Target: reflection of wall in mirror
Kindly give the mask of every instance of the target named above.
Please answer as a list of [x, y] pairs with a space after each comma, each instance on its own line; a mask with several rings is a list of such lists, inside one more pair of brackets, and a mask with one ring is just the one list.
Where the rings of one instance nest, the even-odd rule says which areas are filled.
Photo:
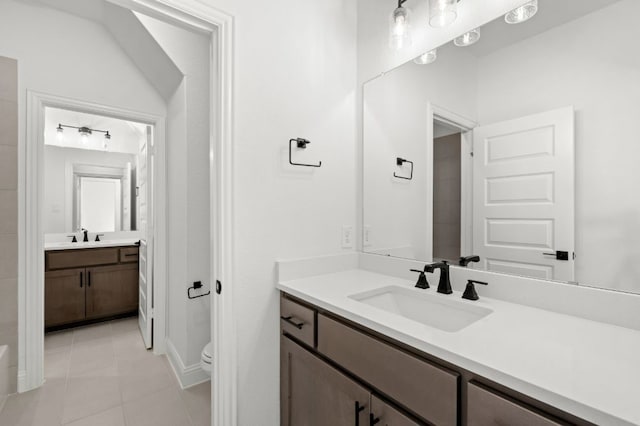
[[[463, 49], [449, 49], [440, 53], [438, 61], [427, 66], [410, 63], [365, 85], [364, 108], [364, 223], [371, 227], [370, 246], [364, 249], [369, 252], [426, 260], [432, 259], [432, 233], [429, 224], [433, 222], [433, 214], [425, 199], [431, 193], [425, 182], [427, 175], [433, 171], [431, 153], [427, 152], [426, 143], [428, 135], [427, 108], [428, 102], [474, 121], [476, 114], [476, 96], [477, 88], [475, 74], [478, 59]], [[407, 182], [392, 178], [393, 172], [398, 170], [394, 161], [397, 156], [415, 161], [414, 180]]]
[[[126, 168], [127, 163], [135, 164], [135, 156], [130, 154], [114, 153], [109, 153], [98, 151], [58, 147], [46, 145], [44, 149], [45, 154], [44, 167], [44, 178], [45, 182], [43, 226], [44, 233], [57, 233], [72, 232], [73, 192], [72, 187], [72, 164], [97, 165]], [[102, 231], [89, 229], [93, 231]]]
[[576, 280], [582, 283], [635, 292], [640, 292], [638, 259], [640, 255], [640, 199], [637, 195], [637, 184], [640, 180], [640, 170], [637, 166], [640, 150], [636, 135], [640, 106], [640, 57], [636, 54], [640, 31], [637, 20], [640, 15], [640, 1], [624, 0], [541, 34], [480, 58], [478, 65], [478, 118], [481, 123], [490, 123], [573, 104], [576, 111]]

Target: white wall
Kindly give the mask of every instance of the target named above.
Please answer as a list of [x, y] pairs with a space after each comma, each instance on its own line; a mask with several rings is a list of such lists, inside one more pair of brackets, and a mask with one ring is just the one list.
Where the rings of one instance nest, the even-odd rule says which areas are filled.
[[[438, 61], [428, 65], [418, 65], [410, 62], [364, 85], [364, 143], [363, 147], [364, 165], [363, 224], [370, 227], [370, 245], [364, 247], [364, 251], [428, 260], [432, 259], [432, 233], [430, 225], [433, 219], [433, 210], [427, 200], [432, 193], [430, 183], [433, 175], [432, 154], [427, 148], [428, 134], [427, 106], [429, 102], [436, 106], [454, 112], [471, 120], [476, 120], [477, 59], [463, 49], [455, 48], [440, 49]], [[408, 165], [401, 169], [395, 165], [396, 156], [414, 161], [414, 175], [411, 181], [394, 178], [393, 173], [405, 176], [409, 173]]]
[[[275, 259], [341, 252], [341, 225], [354, 225], [355, 163], [356, 8], [354, 0], [328, 0], [308, 2], [245, 0], [210, 0], [207, 2], [235, 16], [234, 110], [235, 224], [235, 282], [222, 285], [234, 285], [234, 308], [237, 321], [239, 400], [239, 425], [279, 425], [279, 296], [276, 287]], [[287, 158], [289, 138], [308, 138], [311, 142], [305, 153], [297, 153], [296, 160], [323, 161], [322, 167], [315, 169], [289, 166]]]
[[184, 75], [184, 79], [170, 102], [169, 109], [168, 161], [170, 210], [169, 217], [169, 255], [172, 260], [169, 266], [169, 328], [168, 337], [179, 356], [184, 366], [199, 366], [201, 350], [211, 341], [210, 326], [210, 297], [205, 297], [191, 300], [187, 299], [187, 289], [195, 280], [204, 283], [203, 293], [210, 289], [210, 238], [209, 155], [210, 75], [209, 69], [211, 50], [209, 37], [174, 26], [140, 14], [135, 14]]
[[[136, 164], [136, 157], [130, 154], [112, 153], [82, 149], [64, 148], [46, 145], [44, 149], [44, 181], [45, 185], [44, 196], [43, 229], [44, 233], [56, 233], [73, 232], [72, 226], [73, 192], [72, 168], [74, 164], [89, 165], [98, 165], [125, 168], [127, 163]], [[98, 229], [90, 229], [90, 231], [101, 231]]]
[[[19, 139], [18, 143], [19, 165], [19, 227], [21, 235], [25, 235], [25, 223], [23, 219], [25, 204], [25, 175], [24, 162], [26, 149], [25, 136], [26, 122], [25, 118], [27, 89], [35, 91], [158, 115], [165, 115], [166, 109], [164, 102], [105, 30], [95, 23], [21, 1], [3, 0], [0, 4], [0, 55], [18, 59], [18, 75]], [[23, 243], [18, 257], [20, 292], [24, 289], [26, 257]], [[24, 325], [24, 315], [18, 319]], [[22, 358], [19, 363], [23, 366], [26, 359]], [[24, 349], [24, 340], [19, 343]]]
[[489, 123], [574, 104], [576, 116], [576, 280], [585, 284], [640, 293], [640, 267], [637, 261], [640, 256], [640, 199], [638, 195], [640, 146], [637, 136], [637, 123], [640, 116], [640, 58], [637, 54], [640, 31], [637, 20], [640, 15], [640, 1], [623, 0], [608, 7], [482, 58], [479, 62], [479, 118], [482, 123]]

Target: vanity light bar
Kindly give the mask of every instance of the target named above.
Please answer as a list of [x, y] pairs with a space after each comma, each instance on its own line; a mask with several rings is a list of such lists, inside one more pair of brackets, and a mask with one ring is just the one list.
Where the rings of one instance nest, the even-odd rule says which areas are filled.
[[107, 141], [111, 139], [111, 135], [109, 131], [105, 130], [93, 129], [86, 126], [82, 126], [80, 127], [76, 126], [59, 124], [56, 130], [58, 134], [62, 134], [64, 132], [64, 128], [68, 128], [77, 129], [81, 136], [89, 137], [93, 132], [97, 132], [104, 133], [104, 137]]

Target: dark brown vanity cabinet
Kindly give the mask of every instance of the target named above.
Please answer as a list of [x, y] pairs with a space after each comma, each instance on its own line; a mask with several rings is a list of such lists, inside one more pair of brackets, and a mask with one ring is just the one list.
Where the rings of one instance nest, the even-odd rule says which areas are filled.
[[71, 250], [49, 251], [45, 253], [45, 328], [48, 329], [136, 312], [138, 308], [138, 247], [111, 247]]
[[281, 301], [281, 422], [283, 426], [359, 425], [363, 426], [380, 425], [386, 426], [445, 425], [496, 426], [516, 425], [529, 426], [588, 425], [590, 423], [499, 385], [468, 371], [397, 342], [316, 307], [283, 294]]

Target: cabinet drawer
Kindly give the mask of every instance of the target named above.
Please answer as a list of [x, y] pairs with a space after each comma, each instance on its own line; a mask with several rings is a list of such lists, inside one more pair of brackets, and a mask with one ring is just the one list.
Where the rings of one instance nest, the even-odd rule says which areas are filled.
[[515, 425], [540, 426], [557, 426], [563, 424], [552, 420], [542, 415], [528, 409], [509, 399], [503, 397], [471, 382], [467, 386], [468, 391], [467, 400], [467, 426]]
[[312, 347], [315, 347], [315, 311], [286, 298], [281, 297], [281, 304], [280, 308], [281, 316], [281, 327], [283, 331], [302, 342]]
[[340, 323], [323, 315], [318, 314], [318, 350], [357, 376], [429, 422], [438, 425], [456, 425], [458, 414], [458, 391], [459, 375], [434, 365]]
[[70, 250], [58, 251], [52, 251], [46, 252], [46, 269], [51, 270], [71, 268], [91, 266], [114, 264], [118, 263], [118, 248], [91, 248], [89, 249]]
[[138, 255], [139, 251], [138, 247], [128, 247], [126, 248], [120, 248], [119, 251], [119, 258], [121, 263], [138, 262]]

